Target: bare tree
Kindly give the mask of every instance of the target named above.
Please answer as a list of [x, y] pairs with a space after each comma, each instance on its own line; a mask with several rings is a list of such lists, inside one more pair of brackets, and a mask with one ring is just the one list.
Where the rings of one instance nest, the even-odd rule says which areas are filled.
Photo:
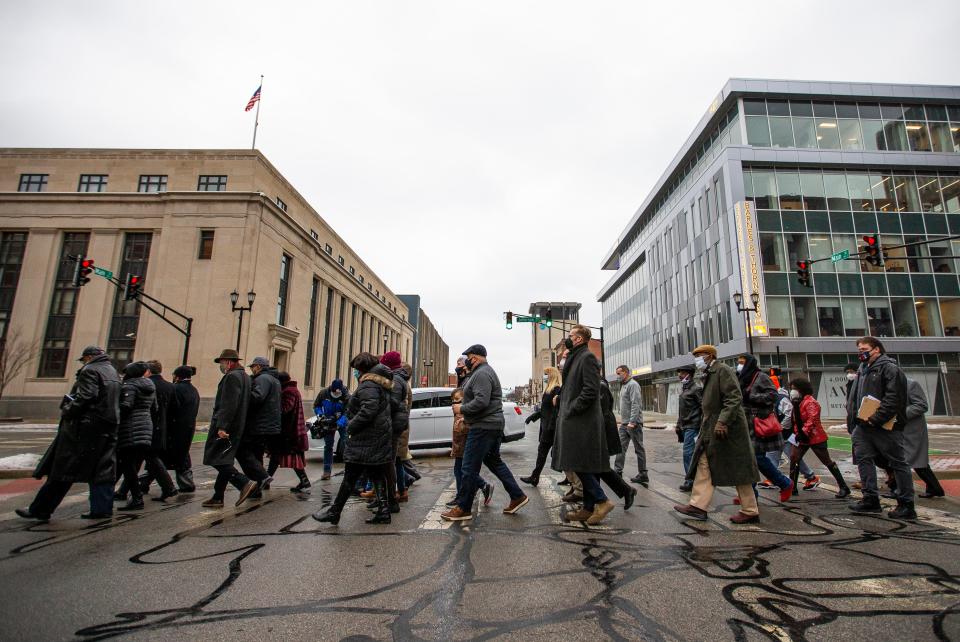
[[9, 383], [16, 378], [35, 357], [37, 346], [24, 340], [18, 328], [9, 330], [5, 339], [0, 341], [0, 399]]

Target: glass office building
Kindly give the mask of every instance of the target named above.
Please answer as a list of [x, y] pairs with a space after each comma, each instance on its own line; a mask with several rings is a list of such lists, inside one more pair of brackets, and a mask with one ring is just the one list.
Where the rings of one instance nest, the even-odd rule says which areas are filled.
[[[614, 274], [598, 295], [603, 307], [609, 380], [615, 365], [627, 364], [642, 383], [645, 407], [666, 412], [675, 410], [674, 368], [691, 362], [690, 349], [701, 343], [716, 344], [721, 358], [732, 359], [752, 348], [764, 366], [780, 365], [786, 376], [809, 376], [828, 416], [843, 416], [843, 365], [855, 360], [855, 339], [868, 333], [882, 338], [889, 353], [926, 389], [933, 414], [951, 414], [960, 410], [960, 139], [960, 87], [731, 79], [719, 94], [639, 210], [634, 214], [601, 265]], [[857, 259], [864, 236], [876, 234], [887, 253], [882, 267]], [[826, 259], [812, 264], [811, 288], [798, 283], [796, 261]], [[755, 311], [743, 313], [737, 307], [750, 306], [753, 292], [758, 298]], [[829, 260], [847, 249], [850, 259]]]

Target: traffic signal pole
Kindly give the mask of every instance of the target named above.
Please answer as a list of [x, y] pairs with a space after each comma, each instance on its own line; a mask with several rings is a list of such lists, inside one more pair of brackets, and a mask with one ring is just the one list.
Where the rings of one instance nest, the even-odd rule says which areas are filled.
[[[182, 365], [187, 365], [189, 352], [190, 342], [192, 334], [192, 327], [193, 319], [164, 303], [140, 290], [136, 290], [132, 300], [137, 300], [141, 306], [152, 312], [185, 337], [182, 357]], [[115, 277], [109, 277], [107, 280], [114, 284], [118, 290], [124, 290], [126, 285], [123, 281]], [[176, 323], [167, 317], [168, 312], [178, 317], [184, 322], [186, 327], [182, 328]], [[144, 299], [148, 300], [161, 308], [160, 311], [142, 300]]]

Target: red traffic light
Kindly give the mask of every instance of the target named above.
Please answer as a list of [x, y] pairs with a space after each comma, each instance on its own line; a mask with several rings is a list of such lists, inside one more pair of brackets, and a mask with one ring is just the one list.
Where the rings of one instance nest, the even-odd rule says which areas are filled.
[[135, 300], [142, 286], [142, 279], [141, 275], [127, 274], [124, 290], [124, 300]]
[[806, 270], [808, 267], [808, 265], [806, 261], [798, 261], [797, 264], [798, 268], [802, 270]]
[[90, 259], [84, 259], [81, 263], [82, 268], [89, 269], [93, 267], [94, 265], [94, 260]]
[[872, 247], [876, 245], [877, 243], [877, 237], [875, 236], [863, 236], [863, 239], [866, 244]]

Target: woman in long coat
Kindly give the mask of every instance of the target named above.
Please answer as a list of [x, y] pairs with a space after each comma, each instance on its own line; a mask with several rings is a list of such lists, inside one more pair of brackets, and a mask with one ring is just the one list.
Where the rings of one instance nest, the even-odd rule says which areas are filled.
[[929, 407], [923, 388], [916, 380], [908, 379], [907, 383], [908, 403], [905, 411], [907, 420], [903, 433], [904, 453], [907, 465], [914, 469], [917, 475], [926, 485], [925, 493], [918, 495], [923, 498], [943, 497], [945, 492], [938, 479], [929, 466], [928, 446], [928, 430], [925, 415]]
[[366, 523], [390, 523], [391, 518], [386, 490], [386, 465], [393, 465], [394, 459], [392, 439], [390, 396], [393, 386], [393, 378], [390, 370], [379, 363], [378, 359], [366, 351], [356, 356], [350, 364], [359, 380], [359, 386], [351, 398], [347, 412], [349, 418], [344, 456], [345, 467], [342, 482], [333, 504], [325, 510], [312, 514], [317, 521], [338, 524], [342, 510], [361, 475], [373, 480], [378, 503], [376, 512]]
[[120, 421], [118, 433], [118, 471], [123, 477], [125, 484], [130, 494], [130, 501], [119, 510], [142, 510], [144, 506], [142, 492], [138, 479], [139, 468], [151, 450], [155, 434], [153, 418], [157, 405], [155, 383], [144, 376], [146, 368], [142, 362], [132, 362], [125, 367], [120, 402]]
[[299, 484], [291, 489], [291, 492], [303, 492], [311, 487], [311, 483], [305, 471], [305, 454], [309, 449], [309, 440], [304, 418], [302, 397], [296, 381], [292, 380], [287, 372], [279, 372], [278, 377], [281, 387], [280, 399], [281, 405], [281, 434], [270, 441], [270, 461], [267, 474], [272, 478], [279, 467], [292, 468], [299, 480]]
[[544, 367], [545, 386], [538, 411], [532, 414], [525, 420], [525, 424], [529, 424], [535, 421], [540, 420], [539, 442], [536, 463], [533, 471], [530, 476], [519, 478], [523, 482], [534, 486], [538, 485], [540, 475], [546, 462], [547, 457], [554, 444], [559, 397], [562, 384], [562, 378], [558, 369], [553, 367]]

